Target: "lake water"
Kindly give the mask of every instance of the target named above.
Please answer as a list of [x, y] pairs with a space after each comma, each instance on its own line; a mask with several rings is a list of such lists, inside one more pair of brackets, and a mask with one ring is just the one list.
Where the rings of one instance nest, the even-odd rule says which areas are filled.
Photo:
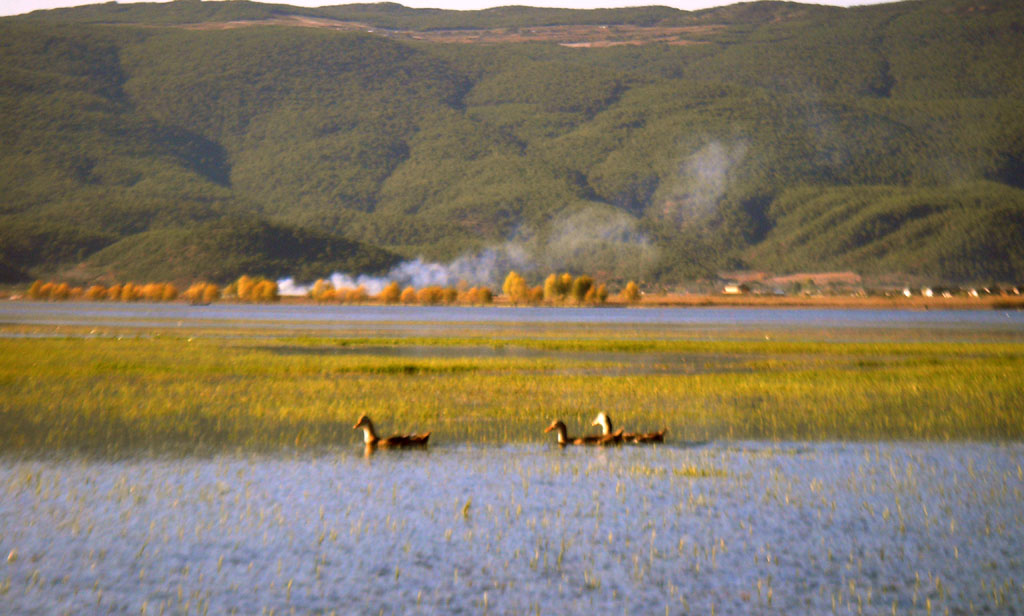
[[11, 557], [0, 568], [4, 614], [116, 613], [561, 614], [584, 613], [708, 614], [1019, 613], [1024, 610], [1024, 447], [1020, 444], [733, 443], [599, 449], [528, 445], [501, 447], [434, 447], [425, 451], [381, 452], [365, 460], [359, 447], [311, 455], [150, 458], [117, 461], [0, 459], [0, 548]]
[[583, 324], [660, 325], [706, 327], [811, 327], [826, 328], [984, 330], [1024, 332], [1024, 311], [988, 310], [882, 310], [759, 308], [543, 308], [471, 307], [265, 305], [217, 304], [206, 306], [171, 304], [72, 302], [58, 303], [12, 301], [0, 303], [0, 324], [175, 327], [190, 326], [218, 327], [232, 322], [245, 321], [247, 327], [320, 329], [332, 329], [354, 325], [389, 323], [419, 326], [423, 324], [492, 323], [545, 324], [560, 323]]
[[[553, 443], [490, 447], [440, 443], [423, 451], [381, 452], [367, 459], [359, 446], [281, 455], [147, 456], [124, 459], [0, 456], [0, 559], [0, 614], [330, 614], [619, 614], [1024, 613], [1024, 443], [785, 443], [716, 441], [690, 445], [671, 441], [663, 446], [559, 450]], [[0, 325], [13, 325], [10, 335], [53, 335], [55, 327], [222, 329], [239, 322], [245, 331], [382, 332], [460, 334], [465, 327], [600, 325], [691, 331], [853, 329], [855, 338], [913, 330], [913, 337], [991, 335], [1018, 340], [1024, 332], [1024, 312], [747, 309], [554, 309], [102, 304], [7, 302], [0, 305]]]

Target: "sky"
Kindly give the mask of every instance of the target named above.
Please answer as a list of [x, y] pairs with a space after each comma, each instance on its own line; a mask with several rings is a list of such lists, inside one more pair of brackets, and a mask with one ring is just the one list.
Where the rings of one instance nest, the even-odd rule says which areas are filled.
[[[596, 8], [611, 8], [629, 6], [648, 6], [652, 5], [669, 6], [684, 10], [695, 10], [737, 3], [740, 0], [396, 0], [401, 5], [416, 8], [437, 8], [461, 10], [473, 10], [498, 6], [519, 5], [545, 7], [559, 7], [579, 9]], [[14, 15], [36, 10], [99, 3], [95, 0], [0, 0], [0, 15]], [[377, 0], [271, 0], [275, 3], [299, 6], [319, 6], [340, 5], [358, 2], [368, 2]], [[841, 6], [876, 4], [896, 0], [796, 0], [810, 4]], [[127, 3], [133, 0], [119, 0]]]

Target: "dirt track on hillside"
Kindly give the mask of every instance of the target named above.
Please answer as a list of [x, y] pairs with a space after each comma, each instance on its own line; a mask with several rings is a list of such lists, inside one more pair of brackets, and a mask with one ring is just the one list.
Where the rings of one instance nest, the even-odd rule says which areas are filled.
[[715, 25], [660, 27], [656, 26], [614, 25], [570, 25], [483, 29], [451, 29], [422, 31], [381, 29], [359, 22], [297, 16], [285, 16], [262, 20], [249, 20], [190, 24], [182, 27], [195, 30], [221, 30], [262, 26], [282, 26], [319, 28], [340, 31], [359, 31], [392, 38], [442, 43], [469, 44], [490, 44], [528, 42], [550, 42], [569, 47], [590, 48], [659, 43], [674, 45], [700, 44], [704, 41], [696, 40], [724, 27]]

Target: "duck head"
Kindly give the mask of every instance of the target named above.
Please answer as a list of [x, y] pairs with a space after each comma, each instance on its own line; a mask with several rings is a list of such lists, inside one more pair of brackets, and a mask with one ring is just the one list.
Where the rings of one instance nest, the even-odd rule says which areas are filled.
[[547, 433], [555, 430], [564, 431], [566, 430], [566, 425], [560, 420], [554, 420], [543, 432]]
[[543, 431], [546, 433], [553, 431], [557, 431], [558, 439], [559, 444], [566, 444], [567, 440], [567, 429], [564, 423], [560, 420], [555, 420]]
[[364, 443], [368, 445], [374, 444], [379, 440], [376, 434], [372, 423], [368, 416], [364, 414], [359, 419], [352, 429], [362, 429], [364, 433]]
[[592, 422], [591, 426], [600, 426], [602, 429], [602, 434], [607, 435], [612, 433], [612, 426], [610, 418], [605, 412], [600, 412]]

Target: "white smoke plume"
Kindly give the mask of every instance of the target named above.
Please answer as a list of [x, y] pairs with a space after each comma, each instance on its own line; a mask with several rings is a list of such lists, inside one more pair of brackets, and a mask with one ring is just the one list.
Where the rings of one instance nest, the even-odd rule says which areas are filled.
[[718, 203], [727, 190], [736, 166], [745, 158], [748, 148], [746, 142], [739, 142], [729, 145], [716, 141], [710, 141], [682, 162], [675, 183], [671, 185], [663, 204], [663, 215], [682, 224], [702, 219], [716, 211]]
[[657, 258], [657, 249], [639, 229], [637, 220], [626, 212], [607, 206], [592, 205], [570, 213], [554, 221], [544, 235], [538, 237], [534, 252], [537, 265], [548, 272], [561, 271], [625, 277], [641, 277]]
[[[336, 272], [324, 278], [331, 283], [335, 289], [346, 288], [353, 289], [363, 285], [369, 295], [378, 295], [389, 282], [388, 278], [360, 275], [354, 278], [346, 273]], [[308, 296], [314, 284], [301, 284], [296, 282], [293, 277], [288, 277], [277, 280], [278, 289], [281, 296], [301, 297]]]
[[[498, 289], [511, 269], [527, 276], [541, 277], [554, 272], [608, 276], [641, 277], [656, 260], [657, 250], [638, 229], [635, 217], [610, 206], [593, 204], [575, 208], [553, 221], [543, 230], [520, 231], [514, 238], [499, 245], [461, 256], [447, 264], [432, 262], [419, 258], [399, 263], [383, 276], [351, 275], [337, 272], [326, 278], [336, 289], [363, 286], [369, 295], [377, 295], [392, 281], [419, 289], [429, 286], [453, 287], [461, 283]], [[289, 277], [278, 280], [279, 293], [283, 296], [306, 296], [311, 291], [313, 283], [301, 284]]]
[[[523, 269], [530, 261], [521, 246], [510, 242], [500, 247], [486, 249], [474, 254], [464, 255], [447, 264], [425, 261], [421, 258], [403, 262], [395, 266], [384, 276], [361, 275], [354, 277], [348, 274], [336, 272], [326, 278], [336, 289], [364, 287], [369, 295], [377, 295], [392, 281], [397, 282], [402, 286], [411, 286], [417, 289], [432, 286], [450, 287], [462, 282], [473, 285], [497, 286], [510, 269]], [[311, 291], [313, 284], [301, 284], [290, 277], [277, 280], [280, 296], [306, 296]]]

